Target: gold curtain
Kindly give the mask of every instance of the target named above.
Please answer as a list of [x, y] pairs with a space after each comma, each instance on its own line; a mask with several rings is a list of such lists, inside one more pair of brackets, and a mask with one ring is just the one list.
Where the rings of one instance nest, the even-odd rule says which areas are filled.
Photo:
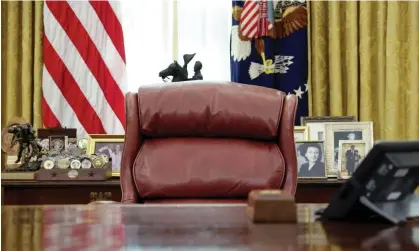
[[[11, 118], [16, 117], [22, 117], [28, 122], [32, 123], [36, 129], [42, 126], [41, 100], [42, 94], [42, 75], [43, 55], [42, 51], [43, 19], [43, 1], [2, 1], [1, 4], [1, 67], [1, 95], [2, 101], [1, 110], [2, 114], [1, 119], [1, 127], [4, 128]], [[5, 169], [5, 155], [1, 153], [2, 163], [1, 169]]]
[[42, 50], [43, 20], [43, 1], [1, 1], [1, 12], [2, 24], [1, 28], [2, 70], [1, 88], [2, 92], [2, 114], [1, 123], [3, 128], [12, 117], [23, 117], [26, 121], [31, 123], [37, 128], [42, 127], [41, 99], [42, 95], [42, 75], [43, 55]]
[[407, 1], [309, 1], [309, 46], [310, 60], [309, 64], [310, 100], [310, 112], [312, 116], [339, 115], [355, 115], [359, 121], [373, 121], [375, 139], [419, 139], [419, 2]]

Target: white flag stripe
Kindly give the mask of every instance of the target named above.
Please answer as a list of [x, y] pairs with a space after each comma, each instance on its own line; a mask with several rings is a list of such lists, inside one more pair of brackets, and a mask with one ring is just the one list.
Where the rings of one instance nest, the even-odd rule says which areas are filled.
[[77, 128], [77, 137], [84, 137], [88, 135], [84, 128], [81, 124], [79, 120], [71, 106], [67, 101], [58, 87], [55, 83], [45, 66], [44, 65], [43, 72], [43, 94], [46, 102], [57, 119], [64, 126], [71, 128]]
[[125, 64], [123, 60], [109, 36], [106, 31], [102, 23], [97, 14], [91, 5], [88, 1], [68, 1], [68, 3], [94, 43], [111, 74], [114, 79], [125, 95], [126, 89], [127, 91], [125, 80]]
[[[44, 7], [44, 19], [49, 21], [45, 25], [44, 33], [47, 38], [73, 77], [88, 101], [102, 122], [104, 128], [107, 133], [124, 133], [124, 128], [117, 116], [106, 100], [103, 92], [99, 84], [85, 63], [85, 62], [74, 45], [47, 6]], [[63, 123], [63, 125], [68, 126], [67, 124]], [[62, 121], [57, 118], [60, 122]]]

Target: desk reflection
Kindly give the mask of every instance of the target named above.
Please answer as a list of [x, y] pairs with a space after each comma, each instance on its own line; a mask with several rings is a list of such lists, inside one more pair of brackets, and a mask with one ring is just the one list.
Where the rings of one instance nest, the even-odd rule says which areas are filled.
[[18, 207], [8, 206], [2, 207], [2, 250], [32, 251], [43, 250], [109, 250], [264, 250], [287, 251], [321, 251], [374, 250], [384, 251], [389, 250], [418, 250], [418, 226], [410, 225], [405, 227], [391, 228], [385, 225], [337, 223], [324, 223], [316, 221], [314, 214], [320, 205], [298, 205], [298, 224], [254, 224], [247, 219], [245, 205], [230, 205], [218, 206], [214, 205], [152, 206], [130, 205], [87, 205], [85, 206], [60, 206]]

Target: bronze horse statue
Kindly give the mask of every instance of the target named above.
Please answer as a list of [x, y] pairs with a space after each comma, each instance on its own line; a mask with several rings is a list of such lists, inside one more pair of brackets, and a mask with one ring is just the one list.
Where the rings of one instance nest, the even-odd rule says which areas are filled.
[[159, 77], [160, 77], [165, 81], [167, 77], [171, 76], [173, 77], [171, 82], [177, 82], [191, 80], [201, 80], [203, 79], [202, 75], [200, 71], [202, 68], [202, 63], [198, 61], [195, 63], [194, 70], [195, 74], [192, 78], [188, 78], [188, 72], [187, 67], [188, 63], [192, 60], [195, 55], [195, 53], [193, 54], [185, 54], [183, 57], [184, 61], [184, 65], [182, 66], [175, 60], [165, 69], [160, 72], [159, 73]]

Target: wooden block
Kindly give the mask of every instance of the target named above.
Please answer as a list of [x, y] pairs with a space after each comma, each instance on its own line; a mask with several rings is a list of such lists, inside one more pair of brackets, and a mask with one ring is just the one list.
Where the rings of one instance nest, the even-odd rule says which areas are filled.
[[249, 193], [248, 200], [247, 214], [254, 223], [293, 223], [297, 222], [297, 211], [296, 204], [294, 198], [291, 194], [284, 192], [280, 190], [254, 190]]

